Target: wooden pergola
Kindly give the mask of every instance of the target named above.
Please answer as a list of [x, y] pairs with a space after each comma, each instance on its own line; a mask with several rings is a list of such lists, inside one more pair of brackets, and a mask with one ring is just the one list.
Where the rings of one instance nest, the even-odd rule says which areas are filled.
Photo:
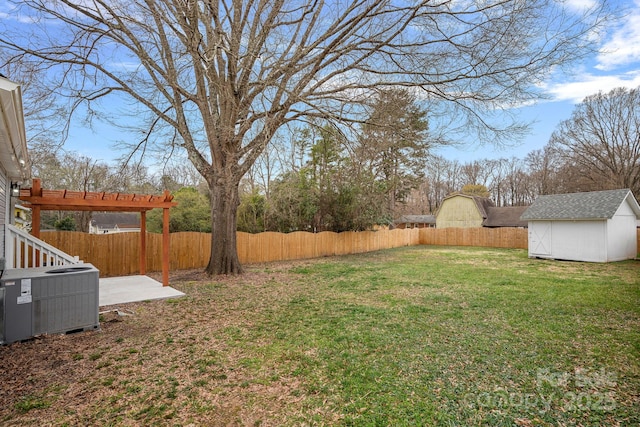
[[41, 179], [33, 179], [31, 188], [21, 189], [19, 198], [30, 205], [32, 212], [32, 229], [31, 233], [35, 238], [40, 238], [40, 219], [42, 210], [79, 211], [140, 212], [141, 216], [140, 247], [140, 274], [146, 275], [146, 211], [162, 207], [163, 213], [162, 266], [163, 286], [168, 286], [169, 282], [169, 209], [178, 204], [173, 201], [173, 196], [166, 190], [163, 195], [154, 195], [96, 192], [57, 190], [51, 190], [41, 189]]

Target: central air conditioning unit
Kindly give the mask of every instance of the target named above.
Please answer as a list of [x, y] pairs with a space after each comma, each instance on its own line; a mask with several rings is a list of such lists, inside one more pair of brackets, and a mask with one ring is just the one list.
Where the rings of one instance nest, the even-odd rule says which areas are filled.
[[66, 333], [99, 329], [99, 271], [92, 264], [75, 264], [68, 266], [49, 267], [5, 270], [0, 279], [0, 344], [8, 344], [43, 334]]

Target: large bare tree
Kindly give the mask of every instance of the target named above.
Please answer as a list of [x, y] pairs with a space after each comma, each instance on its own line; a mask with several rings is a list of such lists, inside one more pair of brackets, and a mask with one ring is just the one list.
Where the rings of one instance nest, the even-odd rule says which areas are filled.
[[[481, 138], [497, 141], [522, 129], [517, 122], [507, 122], [495, 112], [539, 96], [535, 87], [556, 67], [580, 58], [593, 44], [590, 36], [604, 18], [600, 6], [577, 13], [563, 8], [564, 2], [549, 0], [443, 0], [427, 1], [335, 0], [19, 0], [11, 14], [22, 17], [20, 26], [5, 18], [0, 25], [0, 47], [11, 53], [11, 61], [25, 61], [45, 69], [56, 94], [72, 99], [72, 109], [80, 105], [92, 115], [100, 114], [102, 102], [107, 96], [131, 100], [149, 114], [145, 133], [136, 146], [142, 152], [154, 145], [168, 152], [184, 152], [207, 182], [211, 193], [212, 225], [211, 257], [207, 270], [210, 274], [242, 272], [236, 249], [236, 216], [239, 182], [279, 129], [289, 122], [316, 117], [354, 121], [363, 120], [357, 104], [367, 99], [372, 88], [415, 87], [417, 96], [429, 102], [434, 121], [444, 110], [454, 126], [477, 131]], [[121, 123], [132, 119], [110, 118]]]
[[578, 104], [569, 119], [561, 123], [551, 137], [550, 146], [558, 150], [565, 161], [565, 169], [572, 169], [578, 174], [578, 178], [587, 184], [581, 190], [597, 190], [617, 188], [630, 188], [636, 196], [640, 196], [640, 89], [617, 88], [607, 93], [598, 93], [585, 98], [582, 103]]

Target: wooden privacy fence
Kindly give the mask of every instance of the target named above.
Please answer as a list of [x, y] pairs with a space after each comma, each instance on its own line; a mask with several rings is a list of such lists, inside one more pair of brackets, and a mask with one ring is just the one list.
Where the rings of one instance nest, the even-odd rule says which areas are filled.
[[472, 246], [487, 247], [528, 249], [528, 233], [527, 229], [519, 228], [446, 228], [442, 229], [430, 228], [421, 229], [420, 238], [420, 244], [427, 245], [462, 246]]
[[390, 230], [339, 233], [329, 232], [312, 233], [306, 232], [281, 233], [267, 232], [256, 234], [238, 232], [238, 253], [241, 263], [255, 263], [273, 261], [302, 259], [367, 252], [396, 247], [419, 245], [419, 230], [398, 230]]
[[[284, 260], [291, 260], [360, 253], [403, 246], [426, 245], [494, 247], [527, 249], [527, 230], [515, 228], [458, 228], [430, 229], [404, 229], [341, 233], [325, 232], [318, 233], [296, 232], [286, 234], [270, 232], [255, 234], [237, 232], [238, 253], [241, 263], [255, 263]], [[77, 256], [82, 260], [93, 264], [100, 270], [103, 277], [139, 274], [139, 233], [119, 233], [98, 235], [64, 231], [42, 232], [41, 239], [71, 255]], [[210, 252], [210, 233], [182, 232], [170, 234], [170, 270], [204, 268], [208, 263]], [[162, 235], [147, 233], [147, 271], [161, 271]], [[638, 248], [640, 248], [640, 231], [638, 231]]]
[[[283, 260], [301, 259], [366, 252], [402, 246], [419, 245], [419, 230], [404, 230], [331, 233], [333, 232], [311, 233], [306, 232], [280, 233], [268, 232], [256, 234], [237, 232], [238, 252], [241, 263], [256, 263]], [[64, 231], [41, 232], [41, 239], [67, 253], [77, 255], [81, 261], [92, 263], [99, 269], [102, 277], [137, 274], [139, 270], [139, 233], [92, 234]], [[211, 237], [210, 233], [180, 232], [170, 234], [170, 269], [174, 270], [206, 267], [210, 254]], [[146, 258], [148, 271], [160, 271], [162, 267], [161, 263], [162, 235], [147, 233], [147, 251]]]

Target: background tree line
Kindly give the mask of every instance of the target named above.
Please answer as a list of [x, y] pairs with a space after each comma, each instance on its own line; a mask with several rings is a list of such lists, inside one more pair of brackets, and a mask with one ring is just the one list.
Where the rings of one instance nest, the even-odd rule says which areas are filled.
[[403, 90], [383, 91], [372, 106], [369, 117], [358, 133], [351, 138], [326, 126], [307, 127], [291, 132], [290, 140], [276, 143], [263, 155], [245, 178], [238, 217], [238, 230], [250, 232], [271, 230], [285, 232], [297, 230], [318, 231], [362, 230], [377, 225], [390, 225], [394, 218], [407, 214], [435, 214], [445, 197], [454, 192], [463, 192], [490, 197], [497, 206], [530, 205], [538, 195], [630, 188], [636, 197], [640, 196], [640, 89], [619, 88], [607, 93], [599, 93], [588, 97], [576, 107], [571, 117], [560, 123], [547, 144], [521, 158], [478, 159], [466, 163], [433, 153], [443, 143], [428, 132], [427, 112], [418, 107], [415, 99]]
[[[241, 182], [237, 222], [239, 230], [253, 233], [265, 231], [340, 231], [369, 229], [376, 225], [391, 225], [394, 219], [405, 214], [434, 214], [448, 194], [459, 191], [489, 196], [498, 206], [529, 205], [538, 195], [622, 188], [630, 188], [637, 197], [640, 193], [640, 96], [638, 90], [617, 89], [609, 93], [593, 95], [577, 106], [571, 118], [559, 124], [546, 146], [532, 151], [522, 158], [480, 159], [468, 162], [445, 158], [432, 152], [438, 145], [428, 133], [427, 112], [419, 108], [415, 99], [405, 90], [383, 90], [369, 107], [369, 118], [355, 134], [323, 121], [292, 129], [266, 150]], [[210, 207], [207, 187], [193, 167], [187, 162], [174, 162], [155, 172], [144, 166], [109, 165], [74, 153], [59, 154], [40, 145], [32, 150], [35, 177], [42, 176], [44, 188], [64, 188], [72, 190], [153, 193], [169, 189], [180, 204], [172, 210], [170, 231], [211, 231]], [[89, 213], [76, 213], [71, 224], [67, 214], [53, 212], [42, 218], [49, 227], [88, 230]], [[161, 231], [160, 211], [147, 214], [149, 231]]]

